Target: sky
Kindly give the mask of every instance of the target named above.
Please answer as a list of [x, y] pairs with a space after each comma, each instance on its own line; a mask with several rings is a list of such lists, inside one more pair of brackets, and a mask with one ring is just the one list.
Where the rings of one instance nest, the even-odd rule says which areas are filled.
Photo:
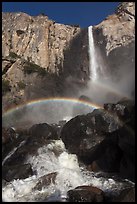
[[119, 2], [2, 2], [2, 11], [5, 12], [24, 12], [30, 15], [35, 16], [39, 15], [39, 14], [43, 13], [49, 17], [49, 19], [56, 21], [54, 22], [65, 24], [80, 25], [80, 27], [87, 27], [91, 25], [96, 25], [100, 23], [102, 21], [109, 15], [113, 14], [119, 4]]

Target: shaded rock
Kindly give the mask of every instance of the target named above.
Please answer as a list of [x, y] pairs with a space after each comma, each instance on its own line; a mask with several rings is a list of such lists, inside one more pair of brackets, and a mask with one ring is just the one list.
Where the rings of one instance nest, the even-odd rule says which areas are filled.
[[[113, 132], [122, 126], [119, 122], [118, 118], [102, 109], [97, 109], [92, 112], [93, 113], [89, 113], [86, 115], [79, 115], [72, 119], [63, 126], [61, 133], [61, 137], [67, 149], [72, 153], [74, 153], [78, 155], [78, 157], [83, 158], [83, 159], [87, 157], [89, 160], [89, 155], [91, 155], [95, 150], [100, 143], [106, 138], [107, 134]], [[114, 136], [114, 140], [116, 139]]]
[[35, 144], [33, 143], [27, 144], [26, 141], [21, 143], [20, 142], [19, 146], [13, 148], [15, 149], [11, 150], [13, 151], [13, 155], [12, 153], [6, 160], [4, 164], [5, 165], [17, 165], [21, 164], [20, 165], [24, 163], [26, 159], [29, 155], [33, 155], [37, 154], [37, 152], [38, 148], [46, 144], [47, 143], [40, 144], [42, 143], [35, 143]]
[[14, 179], [23, 179], [28, 177], [34, 174], [33, 173], [33, 172], [30, 164], [21, 164], [23, 165], [18, 165], [4, 166], [2, 170], [2, 175], [3, 179], [5, 179], [7, 181], [12, 181]]
[[95, 151], [89, 151], [89, 155], [84, 157], [80, 157], [80, 160], [81, 158], [83, 162], [87, 161], [89, 165], [90, 161], [91, 163], [88, 167], [89, 171], [90, 169], [93, 171], [100, 171], [100, 170], [108, 172], [119, 172], [121, 157], [122, 159], [122, 152], [118, 145], [117, 144], [117, 140], [118, 140], [117, 136], [111, 137], [112, 136], [108, 136], [99, 144], [95, 146], [97, 147], [93, 150]]
[[42, 189], [43, 188], [44, 188], [52, 183], [56, 184], [55, 183], [55, 181], [57, 174], [57, 172], [54, 172], [50, 173], [39, 178], [38, 181], [36, 185], [33, 189], [33, 190], [37, 190], [41, 191]]
[[118, 196], [116, 196], [109, 202], [135, 202], [135, 187], [130, 187], [132, 188], [123, 189]]
[[[24, 140], [23, 141], [18, 139], [18, 143], [16, 145], [15, 142], [13, 147], [12, 145], [11, 151], [13, 151], [13, 153], [8, 157], [4, 163], [4, 165], [17, 165], [22, 164], [26, 160], [29, 155], [36, 155], [37, 153], [38, 148], [42, 147], [42, 146], [47, 144], [52, 140], [58, 139], [58, 136], [56, 130], [51, 126], [45, 123], [41, 124], [38, 124], [34, 125], [29, 129], [26, 131], [23, 131], [22, 134], [22, 139], [24, 138]], [[23, 137], [25, 132], [27, 133], [26, 138]], [[8, 153], [10, 154], [10, 152]]]
[[93, 161], [92, 164], [91, 164], [87, 166], [87, 170], [97, 172], [101, 170], [101, 169], [98, 165], [96, 161]]
[[109, 172], [114, 172], [121, 175], [123, 179], [126, 178], [134, 181], [135, 169], [135, 145], [134, 122], [134, 101], [123, 100], [115, 104], [109, 104], [105, 105], [105, 110], [101, 109], [97, 109], [90, 113], [86, 115], [81, 115], [74, 118], [67, 122], [62, 129], [61, 133], [61, 137], [65, 145], [69, 152], [77, 154], [79, 161], [81, 161], [89, 167], [86, 167], [90, 170]]
[[[3, 161], [4, 159], [13, 149], [18, 147], [19, 146], [21, 142], [25, 141], [27, 139], [27, 135], [28, 136], [26, 131], [25, 130], [23, 134], [22, 132], [12, 129], [14, 128], [2, 128], [2, 136], [6, 138], [8, 138], [8, 140], [3, 139], [6, 141], [3, 143], [2, 144], [2, 157]], [[5, 134], [4, 132], [6, 132], [6, 136]]]
[[40, 142], [42, 143], [46, 141], [47, 140], [54, 139], [58, 139], [58, 136], [56, 130], [52, 127], [46, 123], [41, 123], [43, 124], [36, 124], [31, 127], [28, 131], [30, 135], [30, 136], [27, 141], [27, 144], [34, 143], [34, 144], [36, 143], [40, 143]]
[[[135, 137], [133, 133], [124, 127], [123, 127], [118, 130], [117, 130], [112, 133], [108, 133], [105, 139], [97, 146], [95, 150], [90, 152], [89, 150], [89, 152], [88, 158], [86, 155], [86, 157], [91, 163], [88, 167], [89, 170], [98, 171], [98, 170], [102, 170], [108, 172], [117, 172], [122, 178], [126, 178], [133, 181], [135, 180]], [[85, 157], [84, 159], [82, 158], [84, 162], [85, 161]]]
[[10, 127], [11, 128], [6, 128], [2, 127], [2, 144], [7, 144], [5, 143], [13, 142], [16, 138], [16, 132], [14, 128]]
[[135, 135], [134, 130], [129, 127], [130, 126], [124, 125], [123, 127], [118, 130], [114, 131], [116, 132], [111, 133], [111, 135], [113, 138], [116, 134], [118, 137], [118, 139], [117, 144], [120, 149], [122, 153], [121, 160], [120, 159], [119, 173], [122, 178], [127, 178], [133, 181], [135, 180]]
[[132, 157], [131, 157], [127, 154], [125, 152], [121, 160], [120, 164], [119, 175], [123, 178], [127, 178], [132, 181], [135, 182], [135, 155]]
[[135, 119], [133, 119], [135, 115], [135, 102], [133, 100], [123, 99], [121, 100], [115, 104], [111, 103], [104, 104], [104, 109], [108, 111], [108, 112], [113, 114], [119, 118], [119, 120], [123, 122], [124, 123], [126, 123], [132, 120], [132, 124], [133, 122], [132, 126], [134, 126], [134, 122], [133, 120]]
[[79, 186], [77, 187], [75, 189], [71, 190], [70, 189], [67, 193], [69, 203], [70, 202], [103, 202], [104, 200], [104, 192], [100, 189], [96, 187], [90, 186]]
[[[61, 133], [61, 137], [67, 149], [72, 153], [79, 155], [83, 154], [82, 151], [86, 151], [90, 149], [103, 140], [105, 136], [104, 136], [102, 128], [103, 129], [105, 129], [103, 125], [101, 126], [100, 125], [100, 123], [103, 123], [103, 118], [102, 120], [97, 118], [97, 115], [93, 114], [96, 112], [90, 114], [84, 115], [79, 115], [72, 119], [63, 126]], [[100, 129], [97, 129], [97, 126], [101, 127]]]

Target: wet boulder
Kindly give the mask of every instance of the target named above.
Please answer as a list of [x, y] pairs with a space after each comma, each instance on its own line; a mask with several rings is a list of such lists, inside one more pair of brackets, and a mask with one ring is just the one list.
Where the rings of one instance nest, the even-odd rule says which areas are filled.
[[14, 179], [24, 179], [34, 174], [33, 173], [33, 172], [30, 164], [21, 164], [23, 165], [18, 165], [4, 166], [2, 170], [2, 175], [3, 179], [4, 179], [9, 182], [10, 181], [12, 181]]
[[111, 197], [113, 198], [109, 201], [112, 202], [135, 202], [135, 187], [128, 187], [128, 188], [121, 190], [119, 194], [117, 196]]
[[68, 198], [68, 202], [103, 202], [104, 200], [104, 192], [100, 189], [96, 187], [90, 186], [79, 186], [74, 189], [68, 191], [67, 194]]
[[94, 151], [89, 151], [89, 152], [88, 156], [84, 157], [80, 157], [81, 160], [85, 162], [84, 163], [88, 164], [88, 169], [92, 171], [101, 171], [99, 170], [106, 172], [119, 172], [121, 157], [122, 159], [122, 151], [119, 147], [117, 143], [118, 143], [118, 139], [117, 135], [111, 136], [109, 132], [106, 137], [100, 144], [96, 145], [96, 149], [95, 147]]
[[104, 109], [96, 109], [92, 112], [85, 115], [79, 115], [75, 117], [66, 123], [63, 127], [61, 133], [61, 137], [67, 149], [72, 153], [74, 153], [78, 155], [81, 154], [81, 151], [87, 151], [92, 148], [99, 144], [99, 143], [105, 139], [107, 133], [112, 133], [117, 130], [118, 130], [126, 124], [131, 125], [129, 126], [134, 127], [134, 102], [130, 100], [124, 100], [114, 104], [108, 103], [110, 104], [104, 104]]
[[58, 135], [55, 128], [46, 123], [42, 123], [40, 124], [36, 124], [31, 127], [28, 131], [28, 132], [30, 136], [27, 141], [27, 144], [31, 144], [29, 143], [33, 144], [42, 143], [42, 144], [47, 140], [53, 140], [58, 139]]
[[53, 172], [48, 174], [47, 174], [39, 178], [37, 182], [35, 188], [34, 186], [33, 190], [37, 190], [41, 191], [42, 189], [43, 188], [44, 188], [53, 183], [55, 184], [55, 180], [57, 175], [57, 172]]
[[72, 119], [63, 126], [61, 133], [61, 137], [66, 147], [70, 153], [77, 154], [79, 160], [83, 162], [87, 165], [89, 169], [97, 171], [100, 170], [107, 172], [115, 172], [128, 179], [134, 180], [135, 170], [135, 144], [134, 123], [135, 117], [134, 108], [134, 102], [126, 100], [127, 101], [121, 101], [115, 104], [106, 104], [104, 109], [97, 109], [90, 113], [86, 115], [80, 115]]
[[79, 157], [88, 160], [90, 155], [95, 151], [97, 147], [105, 138], [107, 133], [113, 132], [113, 131], [117, 130], [120, 126], [116, 119], [113, 116], [102, 109], [97, 109], [92, 112], [93, 113], [89, 113], [86, 115], [79, 115], [67, 122], [63, 127], [61, 133], [61, 137], [66, 147], [70, 153], [78, 154], [76, 155]]
[[[11, 151], [12, 154], [8, 157], [4, 163], [4, 165], [16, 165], [23, 164], [26, 160], [26, 158], [30, 155], [36, 155], [37, 153], [38, 148], [48, 144], [51, 140], [54, 140], [58, 138], [58, 136], [56, 130], [48, 124], [44, 123], [45, 124], [38, 124], [34, 125], [29, 129], [26, 132], [25, 130], [26, 135], [25, 137], [23, 132], [21, 136], [22, 137], [18, 137], [18, 142], [14, 143], [14, 146], [12, 146]], [[13, 150], [13, 154], [12, 152]], [[9, 153], [10, 155], [10, 152]]]
[[2, 127], [2, 159], [4, 160], [5, 157], [11, 152], [14, 147], [16, 147], [21, 140], [21, 138], [19, 138], [19, 134], [18, 133], [13, 127], [9, 128], [6, 128]]
[[2, 127], [2, 144], [4, 144], [12, 142], [15, 140], [17, 135], [15, 129], [13, 127], [7, 128]]
[[121, 160], [120, 167], [120, 173], [121, 177], [131, 179], [129, 180], [135, 181], [135, 134], [133, 130], [128, 126], [124, 127], [126, 128], [122, 127], [119, 131], [119, 139], [118, 144], [121, 150], [122, 150], [123, 156]]
[[107, 112], [112, 114], [116, 117], [118, 117], [118, 118], [123, 124], [128, 123], [130, 123], [131, 127], [134, 128], [135, 120], [134, 121], [135, 117], [135, 102], [134, 100], [122, 99], [120, 101], [115, 104], [111, 103], [108, 103], [104, 104], [104, 108]]
[[104, 139], [104, 135], [100, 133], [99, 135], [98, 132], [96, 130], [94, 122], [94, 118], [91, 118], [85, 115], [79, 115], [67, 122], [63, 127], [61, 133], [61, 137], [65, 145], [69, 152], [79, 155], [83, 154], [91, 148]]
[[[107, 134], [104, 140], [98, 145], [94, 151], [89, 151], [89, 155], [86, 157], [91, 164], [88, 165], [88, 170], [95, 171], [99, 171], [101, 170], [107, 172], [114, 172], [118, 174], [123, 178], [130, 179], [128, 180], [134, 181], [135, 179], [135, 136], [133, 133], [133, 131], [129, 131], [127, 128], [123, 127], [111, 133], [107, 133]], [[85, 161], [85, 157], [84, 159], [82, 158], [83, 161]]]

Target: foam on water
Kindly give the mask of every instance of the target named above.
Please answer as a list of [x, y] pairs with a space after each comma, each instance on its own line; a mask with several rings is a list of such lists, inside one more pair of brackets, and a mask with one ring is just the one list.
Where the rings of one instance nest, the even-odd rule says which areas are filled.
[[[30, 202], [43, 201], [47, 202], [51, 200], [62, 200], [67, 197], [67, 191], [76, 187], [80, 185], [88, 185], [92, 184], [94, 186], [98, 187], [106, 192], [116, 189], [116, 190], [122, 188], [123, 184], [120, 182], [116, 182], [111, 178], [102, 178], [104, 177], [97, 178], [95, 174], [92, 172], [87, 171], [84, 167], [80, 167], [77, 158], [76, 154], [69, 154], [66, 150], [64, 144], [61, 140], [56, 140], [38, 149], [38, 154], [34, 156], [29, 156], [25, 163], [31, 163], [33, 170], [37, 172], [37, 174], [28, 178], [24, 179], [20, 179], [14, 180], [3, 186], [2, 193], [3, 201], [12, 202]], [[57, 172], [55, 183], [51, 183], [49, 186], [43, 187], [41, 191], [35, 190], [33, 189], [35, 186], [39, 178], [40, 177], [47, 174], [53, 172]]]

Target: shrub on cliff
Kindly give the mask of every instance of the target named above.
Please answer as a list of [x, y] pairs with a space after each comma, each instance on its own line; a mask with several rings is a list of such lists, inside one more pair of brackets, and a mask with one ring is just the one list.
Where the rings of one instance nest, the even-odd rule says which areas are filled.
[[38, 73], [40, 75], [45, 76], [47, 73], [47, 71], [43, 68], [38, 65], [35, 64], [31, 62], [26, 62], [26, 64], [24, 66], [24, 72], [25, 74]]
[[9, 80], [4, 80], [3, 78], [2, 83], [2, 95], [3, 95], [9, 91], [11, 90], [11, 88]]
[[18, 87], [21, 89], [25, 89], [26, 85], [23, 81], [19, 81], [18, 83]]

